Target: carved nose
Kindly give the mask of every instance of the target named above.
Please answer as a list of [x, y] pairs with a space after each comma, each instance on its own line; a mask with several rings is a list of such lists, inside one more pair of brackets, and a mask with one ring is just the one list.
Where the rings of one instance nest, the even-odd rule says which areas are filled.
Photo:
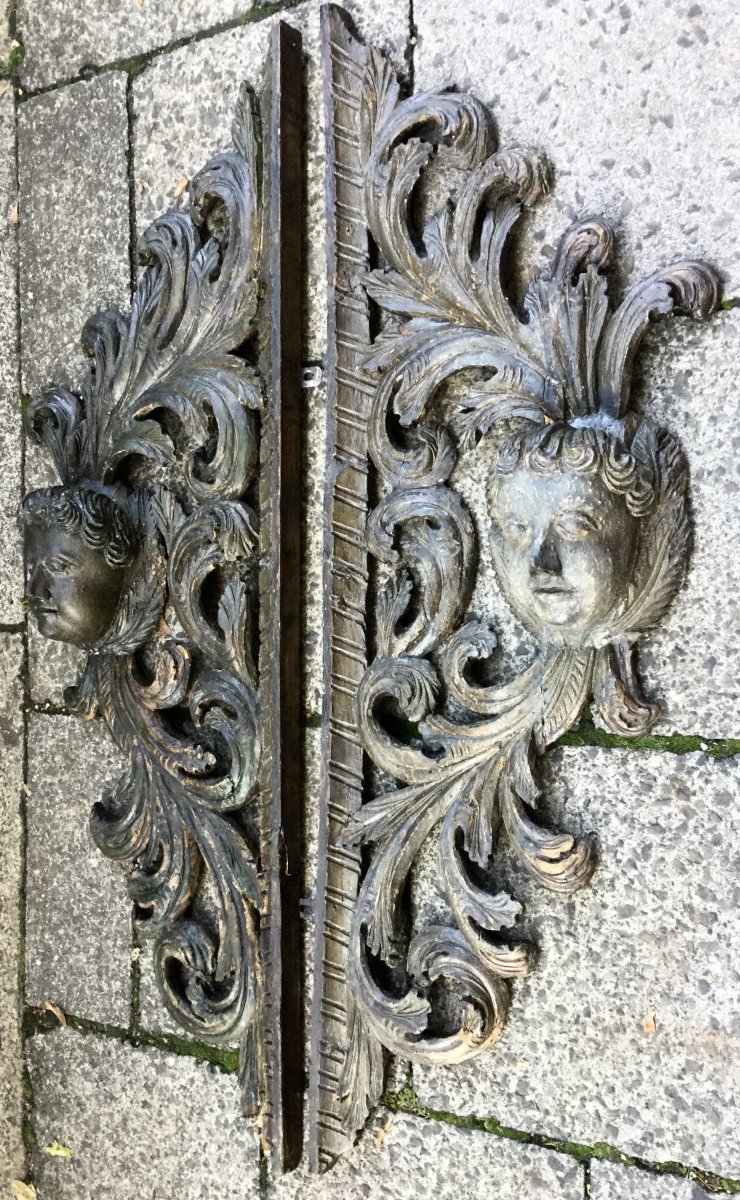
[[48, 574], [44, 569], [42, 563], [36, 563], [30, 573], [27, 589], [28, 597], [42, 600], [50, 599], [50, 594]]
[[562, 564], [554, 541], [546, 535], [534, 546], [530, 566], [531, 573], [538, 572], [553, 575], [560, 575], [562, 571]]

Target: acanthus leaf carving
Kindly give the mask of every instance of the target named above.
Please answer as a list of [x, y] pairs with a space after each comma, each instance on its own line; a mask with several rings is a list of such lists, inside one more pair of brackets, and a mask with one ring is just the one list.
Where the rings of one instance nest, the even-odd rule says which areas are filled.
[[[631, 370], [640, 340], [651, 318], [679, 311], [703, 320], [717, 308], [721, 288], [715, 270], [700, 262], [678, 262], [632, 288], [616, 308], [610, 306], [605, 273], [614, 263], [614, 236], [606, 221], [588, 216], [566, 230], [551, 265], [532, 276], [520, 309], [507, 292], [502, 262], [515, 221], [550, 188], [550, 168], [538, 150], [497, 148], [490, 112], [473, 96], [442, 88], [404, 99], [392, 66], [377, 50], [361, 48], [338, 9], [329, 9], [324, 28], [330, 70], [328, 116], [358, 128], [353, 203], [361, 190], [374, 264], [362, 270], [363, 244], [359, 233], [352, 256], [337, 248], [337, 269], [363, 285], [373, 313], [342, 369], [359, 384], [336, 395], [367, 425], [367, 453], [375, 471], [367, 520], [367, 544], [377, 598], [371, 637], [355, 646], [370, 661], [357, 684], [355, 718], [361, 746], [372, 764], [363, 777], [345, 778], [329, 761], [328, 804], [341, 795], [344, 823], [327, 825], [327, 847], [363, 852], [358, 895], [346, 895], [346, 987], [331, 993], [347, 1005], [344, 1042], [334, 1027], [331, 1063], [342, 1049], [343, 1073], [316, 1124], [320, 1163], [342, 1152], [335, 1121], [350, 1139], [382, 1095], [383, 1050], [419, 1062], [457, 1063], [483, 1052], [502, 1034], [510, 1004], [510, 983], [533, 966], [532, 948], [517, 927], [523, 907], [495, 882], [501, 853], [507, 851], [536, 882], [557, 896], [570, 896], [589, 882], [596, 862], [593, 840], [550, 826], [537, 761], [578, 719], [589, 698], [609, 728], [629, 737], [649, 731], [661, 710], [642, 695], [635, 663], [637, 642], [663, 619], [684, 578], [691, 542], [687, 463], [675, 439], [629, 407]], [[501, 595], [538, 645], [536, 658], [514, 679], [492, 680], [498, 637], [487, 615], [468, 613], [485, 537]], [[404, 898], [424, 847], [434, 846], [450, 924], [416, 929]], [[471, 514], [456, 483], [459, 458], [486, 455], [488, 482], [485, 514]], [[358, 452], [359, 440], [337, 425], [336, 453]], [[425, 178], [431, 175], [442, 206], [426, 216]], [[331, 150], [337, 199], [348, 167]], [[371, 594], [358, 579], [353, 604]], [[343, 337], [343, 309], [337, 304], [337, 341]], [[333, 689], [329, 723], [339, 709]], [[343, 68], [350, 55], [362, 69]], [[343, 552], [335, 546], [335, 574]]]
[[[289, 1063], [271, 1023], [283, 986], [279, 939], [286, 860], [274, 847], [271, 829], [283, 821], [279, 740], [294, 698], [290, 688], [276, 691], [272, 652], [279, 647], [284, 595], [294, 580], [267, 594], [264, 565], [281, 575], [285, 559], [279, 520], [281, 489], [296, 491], [280, 432], [295, 424], [295, 411], [283, 416], [283, 396], [297, 383], [298, 280], [287, 279], [284, 307], [276, 267], [272, 222], [289, 201], [300, 226], [292, 160], [286, 168], [273, 127], [292, 138], [300, 124], [300, 36], [284, 24], [274, 26], [268, 78], [260, 98], [243, 85], [236, 106], [231, 148], [215, 155], [189, 183], [189, 209], [160, 216], [138, 239], [141, 272], [129, 313], [98, 311], [84, 326], [81, 343], [90, 363], [79, 393], [59, 387], [30, 404], [29, 432], [50, 451], [62, 483], [28, 494], [22, 503], [29, 572], [27, 591], [41, 634], [81, 646], [88, 654], [84, 676], [67, 694], [72, 711], [89, 719], [101, 715], [127, 763], [123, 773], [94, 806], [89, 825], [96, 846], [125, 869], [138, 937], [151, 946], [154, 973], [164, 1005], [182, 1028], [198, 1039], [239, 1049], [242, 1112], [262, 1122], [263, 1146], [273, 1148], [279, 1170], [294, 1156], [301, 1123], [288, 1130], [283, 1106], [296, 1108]], [[274, 320], [280, 329], [272, 341], [264, 335]], [[270, 655], [258, 640], [267, 631]], [[297, 978], [298, 963], [284, 968]]]

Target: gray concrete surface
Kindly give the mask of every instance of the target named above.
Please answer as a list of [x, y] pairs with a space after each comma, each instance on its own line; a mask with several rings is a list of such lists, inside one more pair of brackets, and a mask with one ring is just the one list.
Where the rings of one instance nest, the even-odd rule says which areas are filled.
[[21, 967], [21, 898], [23, 879], [23, 829], [22, 820], [23, 748], [22, 687], [23, 645], [20, 636], [0, 635], [0, 759], [2, 766], [0, 777], [0, 845], [2, 849], [2, 869], [0, 873], [0, 1193], [7, 1191], [11, 1180], [24, 1174], [25, 1154], [22, 1135], [23, 1098], [22, 1093], [23, 1054], [21, 1040], [21, 1007], [19, 993], [19, 982]]
[[101, 721], [84, 723], [71, 717], [32, 716], [29, 731], [27, 821], [28, 826], [26, 943], [27, 965], [26, 1002], [41, 1007], [48, 999], [72, 1014], [120, 1026], [128, 1026], [130, 1006], [131, 906], [126, 894], [123, 872], [94, 849], [87, 826], [92, 805], [121, 770], [122, 762]]
[[[737, 931], [740, 818], [737, 804], [738, 760], [712, 761], [703, 756], [572, 748], [549, 756], [547, 798], [557, 826], [596, 837], [600, 863], [590, 885], [568, 902], [543, 891], [516, 864], [502, 863], [501, 884], [526, 905], [522, 926], [541, 948], [535, 972], [516, 985], [509, 1024], [492, 1052], [456, 1068], [414, 1067], [414, 1085], [422, 1102], [435, 1109], [498, 1119], [502, 1124], [580, 1143], [608, 1142], [624, 1152], [655, 1161], [673, 1160], [740, 1178], [740, 1139], [734, 1115], [740, 1099], [740, 957]], [[430, 855], [416, 888], [420, 921], [443, 915], [434, 856]]]
[[441, 1200], [492, 1200], [582, 1200], [584, 1187], [583, 1168], [575, 1159], [549, 1150], [446, 1124], [403, 1114], [379, 1113], [353, 1152], [340, 1162], [327, 1177], [308, 1176], [304, 1168], [272, 1183], [270, 1200], [363, 1200], [381, 1196], [389, 1200], [410, 1200], [421, 1195]]
[[591, 1200], [708, 1200], [709, 1194], [704, 1189], [694, 1182], [671, 1175], [652, 1175], [643, 1170], [610, 1162], [594, 1161], [591, 1165]]
[[[212, 1066], [150, 1048], [138, 1049], [117, 1041], [63, 1029], [30, 1039], [29, 1059], [35, 1102], [34, 1127], [37, 1143], [33, 1159], [39, 1200], [132, 1200], [248, 1200], [259, 1195], [259, 1151], [256, 1130], [238, 1114], [238, 1084], [235, 1076], [225, 1075]], [[63, 1157], [48, 1152], [56, 1143], [70, 1153]]]

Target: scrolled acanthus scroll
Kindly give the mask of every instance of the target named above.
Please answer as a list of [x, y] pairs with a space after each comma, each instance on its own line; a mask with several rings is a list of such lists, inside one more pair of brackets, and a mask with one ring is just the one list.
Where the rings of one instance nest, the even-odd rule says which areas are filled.
[[260, 1077], [258, 916], [261, 904], [256, 823], [251, 814], [260, 757], [260, 716], [253, 642], [256, 635], [258, 520], [252, 502], [264, 385], [241, 349], [255, 332], [262, 250], [260, 185], [251, 98], [243, 88], [233, 128], [233, 148], [215, 156], [190, 184], [191, 213], [173, 212], [153, 222], [138, 243], [143, 270], [128, 318], [115, 311], [96, 313], [81, 337], [90, 364], [80, 395], [58, 388], [30, 405], [28, 429], [51, 452], [62, 483], [27, 495], [22, 508], [29, 571], [28, 596], [41, 633], [88, 650], [85, 674], [69, 700], [80, 716], [102, 715], [129, 764], [115, 786], [94, 808], [90, 830], [101, 851], [125, 866], [139, 934], [152, 942], [157, 982], [167, 1007], [184, 1028], [201, 1039], [240, 1045], [243, 1110], [252, 1115], [260, 1108]]
[[[369, 446], [381, 497], [368, 519], [368, 545], [380, 578], [375, 653], [358, 690], [357, 720], [363, 746], [387, 783], [352, 818], [344, 842], [366, 851], [366, 867], [350, 928], [348, 1047], [341, 1086], [346, 1130], [359, 1129], [383, 1088], [383, 1047], [406, 1059], [453, 1064], [479, 1054], [501, 1036], [509, 1005], [509, 981], [529, 971], [531, 946], [511, 932], [522, 910], [517, 900], [482, 883], [502, 834], [526, 870], [547, 889], [566, 897], [587, 883], [595, 865], [592, 843], [546, 826], [535, 759], [576, 722], [589, 697], [608, 728], [630, 736], [650, 730], [660, 713], [640, 692], [633, 662], [636, 641], [661, 621], [682, 582], [691, 542], [686, 459], [674, 439], [629, 408], [630, 375], [636, 348], [651, 318], [677, 311], [704, 319], [718, 307], [720, 284], [713, 270], [700, 262], [679, 262], [633, 287], [615, 310], [610, 310], [604, 273], [614, 258], [613, 232], [600, 218], [580, 220], [565, 232], [550, 269], [532, 277], [519, 311], [502, 283], [502, 255], [515, 220], [548, 190], [550, 172], [540, 152], [518, 147], [497, 152], [489, 111], [474, 96], [439, 90], [402, 100], [393, 68], [370, 49], [361, 105], [366, 217], [382, 266], [365, 274], [364, 287], [381, 314], [381, 331], [364, 366], [375, 383], [369, 414]], [[539, 643], [538, 657], [523, 673], [505, 684], [482, 684], [479, 668], [493, 657], [497, 638], [489, 622], [468, 618], [480, 536], [489, 537], [498, 583], [513, 612]], [[421, 847], [437, 826], [443, 882], [454, 924], [404, 934], [403, 895]], [[450, 478], [460, 452], [496, 444], [487, 489], [489, 529], [478, 530]], [[421, 230], [415, 226], [417, 186], [432, 163], [438, 178], [452, 164], [462, 184]], [[431, 1013], [439, 979], [464, 996], [457, 1027], [442, 1033]], [[441, 395], [455, 376], [465, 383]]]

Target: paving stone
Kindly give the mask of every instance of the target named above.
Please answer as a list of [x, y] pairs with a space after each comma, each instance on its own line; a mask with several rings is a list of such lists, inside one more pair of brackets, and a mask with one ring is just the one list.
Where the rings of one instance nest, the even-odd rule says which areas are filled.
[[736, 374], [734, 366], [740, 355], [740, 310], [726, 311], [705, 327], [684, 321], [658, 327], [647, 345], [637, 398], [657, 421], [679, 437], [689, 459], [695, 535], [694, 551], [684, 588], [661, 628], [647, 641], [641, 655], [646, 681], [664, 705], [664, 718], [656, 732], [680, 731], [718, 738], [740, 736], [740, 648], [736, 634], [740, 623], [740, 568], [736, 554], [738, 499], [740, 485]]
[[559, 0], [512, 13], [507, 0], [469, 0], [452, 8], [442, 0], [418, 0], [414, 7], [417, 40], [414, 61], [416, 90], [451, 81], [475, 92], [493, 107], [502, 145], [521, 144], [542, 147], [554, 164], [558, 175], [551, 196], [538, 207], [536, 257], [549, 259], [566, 222], [586, 214], [601, 214], [616, 223], [624, 249], [623, 267], [631, 282], [673, 258], [705, 257], [719, 265], [734, 295], [740, 290], [740, 175], [737, 165], [738, 135], [733, 111], [740, 65], [740, 11], [717, 4], [688, 4], [680, 0], [635, 5], [585, 6], [578, 0]]
[[[20, 239], [22, 360], [22, 389], [34, 397], [51, 384], [79, 385], [84, 363], [79, 337], [85, 321], [97, 309], [112, 305], [127, 308], [130, 297], [126, 75], [112, 73], [26, 101], [19, 111]], [[62, 689], [76, 680], [79, 654], [34, 635], [30, 659], [31, 690], [34, 701], [61, 703]], [[32, 488], [59, 482], [45, 452], [28, 446], [25, 486]]]
[[149, 52], [226, 22], [242, 19], [249, 20], [257, 14], [251, 0], [180, 0], [176, 6], [164, 0], [85, 0], [73, 7], [65, 6], [61, 0], [20, 0], [18, 7], [18, 27], [23, 38], [25, 53], [21, 74], [25, 86], [34, 89], [76, 76], [89, 68], [132, 58], [137, 59]]
[[582, 1165], [565, 1155], [487, 1134], [403, 1114], [393, 1115], [380, 1113], [355, 1148], [325, 1176], [309, 1175], [304, 1167], [273, 1182], [268, 1194], [271, 1200], [359, 1200], [382, 1195], [387, 1200], [408, 1200], [420, 1196], [433, 1196], [437, 1200], [455, 1200], [462, 1195], [468, 1200], [541, 1200], [582, 1200], [584, 1186]]
[[[172, 205], [182, 177], [190, 179], [213, 153], [229, 143], [232, 118], [239, 85], [245, 79], [258, 90], [269, 43], [271, 21], [265, 20], [190, 45], [156, 60], [134, 82], [136, 203], [138, 230]], [[290, 24], [302, 29], [306, 69], [307, 113], [306, 126], [307, 202], [306, 277], [303, 285], [306, 302], [305, 358], [310, 362], [323, 356], [326, 336], [326, 296], [324, 226], [324, 163], [321, 83], [318, 60], [319, 0], [313, 0], [283, 14]], [[408, 9], [387, 0], [354, 0], [346, 5], [362, 36], [389, 50], [401, 63], [408, 33]], [[177, 206], [187, 206], [187, 195], [181, 195]]]
[[[414, 1067], [414, 1085], [423, 1103], [439, 1110], [496, 1118], [507, 1126], [589, 1144], [606, 1141], [626, 1153], [657, 1161], [671, 1160], [740, 1178], [740, 1137], [734, 1115], [740, 1096], [740, 960], [738, 928], [740, 820], [738, 760], [612, 750], [574, 749], [554, 752], [546, 761], [554, 776], [545, 787], [559, 826], [596, 835], [601, 863], [590, 885], [569, 902], [543, 892], [512, 864], [502, 866], [502, 886], [527, 905], [523, 923], [541, 949], [534, 973], [516, 987], [509, 1023], [500, 1042], [486, 1055], [454, 1069]], [[442, 909], [435, 887], [439, 872], [430, 856], [416, 890], [420, 914], [427, 921]]]
[[0, 1192], [5, 1192], [13, 1178], [25, 1175], [25, 1155], [22, 1136], [22, 1051], [18, 989], [21, 935], [20, 922], [20, 903], [22, 883], [22, 826], [21, 805], [23, 757], [22, 679], [23, 645], [20, 636], [0, 635], [0, 755], [2, 763], [0, 790], [0, 844], [2, 848], [2, 870], [0, 874]]
[[[22, 422], [18, 386], [18, 371], [16, 285], [18, 242], [18, 226], [14, 219], [17, 201], [17, 187], [15, 175], [15, 116], [12, 89], [8, 88], [0, 98], [0, 447], [4, 467], [0, 479], [0, 526], [2, 530], [3, 553], [0, 562], [0, 612], [3, 623], [17, 623], [22, 620], [23, 570], [22, 543], [17, 520], [17, 513], [21, 492], [22, 466]], [[0, 31], [7, 26], [0, 16]]]
[[84, 322], [95, 310], [112, 305], [127, 307], [130, 297], [129, 238], [127, 156], [126, 74], [116, 72], [27, 100], [19, 109], [20, 240], [22, 357], [23, 390], [34, 395], [53, 383], [78, 384], [84, 360], [79, 339]]
[[91, 807], [122, 768], [122, 761], [102, 721], [83, 722], [74, 718], [33, 715], [29, 730], [27, 888], [27, 1002], [42, 1006], [48, 997], [68, 1013], [127, 1027], [130, 1008], [131, 907], [126, 895], [124, 873], [97, 850], [90, 837], [88, 823]]
[[65, 689], [74, 685], [81, 675], [87, 657], [85, 652], [74, 646], [46, 638], [39, 634], [34, 620], [30, 619], [28, 624], [29, 636], [29, 677], [32, 702], [37, 705], [63, 706]]
[[[34, 1125], [38, 1144], [34, 1176], [40, 1200], [159, 1200], [243, 1200], [258, 1196], [258, 1139], [255, 1129], [239, 1115], [238, 1079], [188, 1057], [170, 1055], [151, 1048], [136, 1049], [117, 1041], [62, 1029], [32, 1038], [28, 1049], [35, 1102]], [[51, 1157], [43, 1151], [55, 1140], [71, 1150], [71, 1158]]]
[[591, 1200], [708, 1200], [709, 1194], [698, 1185], [688, 1180], [667, 1175], [653, 1175], [632, 1167], [603, 1161], [591, 1160]]
[[[471, 0], [453, 9], [435, 0], [419, 0], [414, 9], [417, 38], [414, 62], [416, 89], [453, 81], [493, 105], [502, 145], [532, 144], [545, 150], [557, 170], [552, 192], [527, 219], [519, 248], [528, 269], [547, 263], [566, 224], [586, 214], [602, 214], [614, 223], [619, 235], [618, 285], [626, 286], [675, 258], [702, 257], [715, 264], [725, 278], [727, 295], [740, 293], [740, 170], [736, 169], [739, 145], [727, 80], [737, 79], [740, 62], [740, 10], [729, 14], [716, 5], [661, 4], [590, 6], [566, 0], [517, 12], [515, 22], [504, 0]], [[719, 737], [739, 735], [740, 659], [736, 640], [738, 580], [734, 554], [728, 544], [736, 518], [737, 470], [734, 365], [740, 342], [740, 320], [734, 311], [717, 317], [709, 327], [678, 320], [659, 326], [642, 358], [640, 395], [648, 412], [671, 427], [687, 449], [692, 467], [697, 531], [696, 550], [686, 590], [644, 657], [647, 681], [665, 703], [665, 718], [657, 732], [681, 731]], [[502, 623], [510, 636], [504, 651], [509, 661], [526, 651], [526, 641], [504, 612]], [[711, 127], [711, 153], [702, 152]]]
[[10, 21], [13, 5], [11, 0], [0, 0], [0, 60], [6, 63], [14, 48], [14, 38], [10, 29]]

